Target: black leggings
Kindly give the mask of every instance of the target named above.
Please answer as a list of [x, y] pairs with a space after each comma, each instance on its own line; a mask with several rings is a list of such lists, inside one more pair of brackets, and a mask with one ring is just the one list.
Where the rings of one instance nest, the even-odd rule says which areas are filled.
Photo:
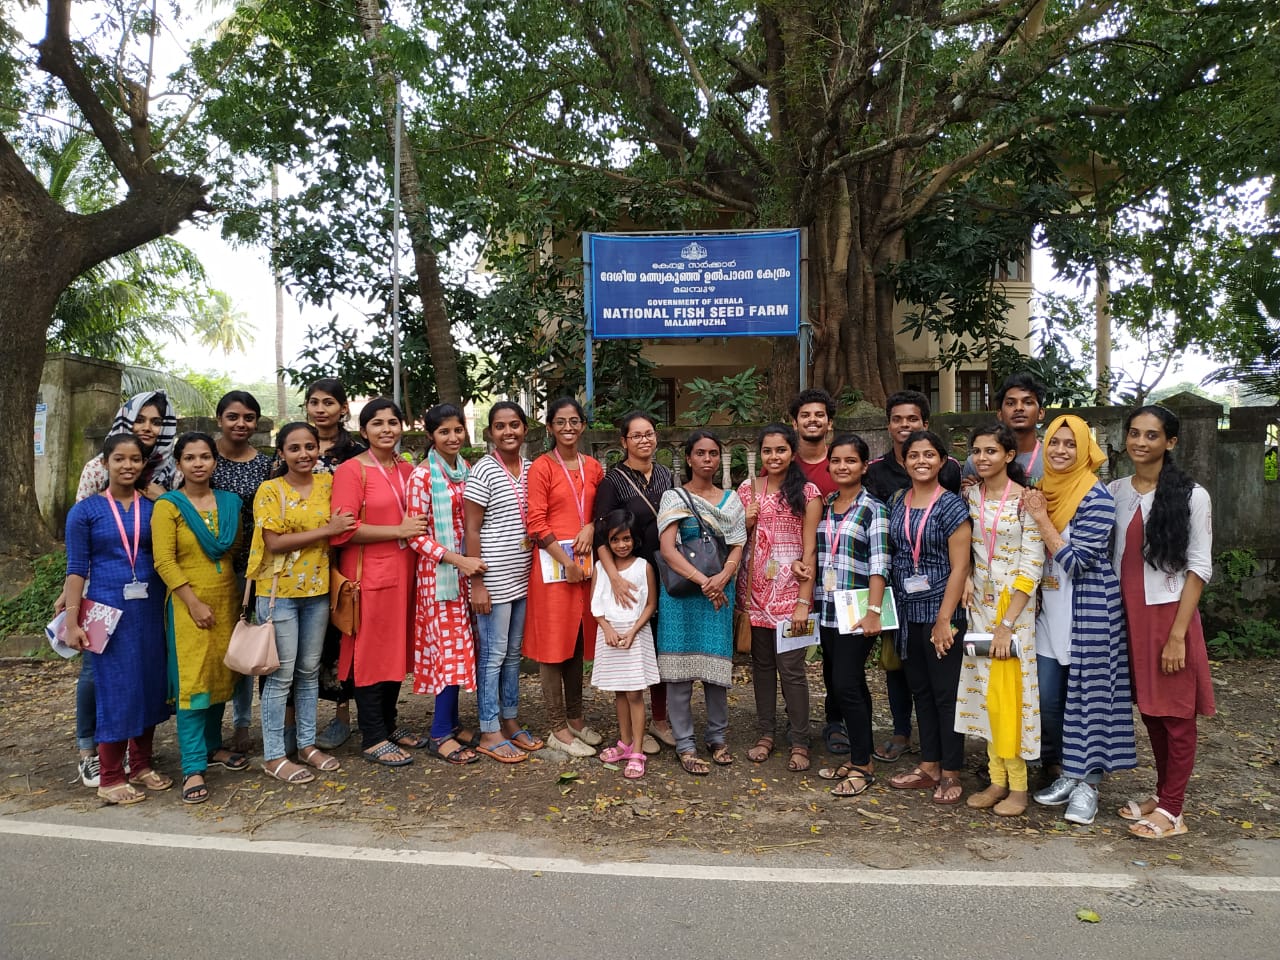
[[848, 635], [840, 633], [835, 627], [820, 627], [825, 664], [829, 661], [830, 677], [828, 681], [827, 699], [836, 709], [835, 720], [844, 722], [850, 742], [850, 762], [860, 766], [870, 765], [872, 755], [872, 722], [871, 697], [866, 676], [866, 660], [877, 638], [858, 634]]
[[956, 630], [953, 643], [947, 653], [939, 659], [931, 640], [932, 624], [908, 623], [907, 629], [906, 655], [903, 662], [915, 705], [922, 762], [940, 762], [942, 769], [956, 771], [962, 770], [964, 759], [964, 734], [955, 731], [956, 702], [963, 658], [964, 620], [952, 621]]
[[402, 683], [395, 681], [385, 681], [364, 686], [354, 686], [354, 697], [357, 707], [357, 722], [361, 733], [362, 749], [368, 749], [389, 738], [397, 723], [397, 705]]

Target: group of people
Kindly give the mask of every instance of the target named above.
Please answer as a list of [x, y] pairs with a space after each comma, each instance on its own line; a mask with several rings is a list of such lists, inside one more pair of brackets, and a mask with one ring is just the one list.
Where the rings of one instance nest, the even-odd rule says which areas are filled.
[[[308, 418], [279, 428], [274, 461], [249, 446], [260, 410], [252, 396], [236, 390], [218, 403], [219, 436], [177, 432], [174, 411], [162, 393], [138, 395], [121, 408], [100, 456], [88, 464], [66, 528], [68, 643], [87, 649], [81, 610], [90, 601], [124, 611], [107, 647], [85, 653], [76, 705], [81, 778], [107, 803], [134, 803], [174, 782], [151, 766], [153, 729], [176, 710], [184, 802], [208, 799], [207, 768], [246, 769], [253, 684], [222, 663], [242, 600], [254, 593], [257, 619], [274, 623], [279, 667], [261, 679], [262, 770], [295, 785], [340, 767], [330, 752], [349, 736], [353, 701], [365, 761], [406, 767], [421, 748], [448, 764], [519, 763], [541, 749], [599, 758], [635, 780], [665, 743], [694, 777], [736, 761], [727, 736], [734, 649], [750, 654], [757, 731], [746, 758], [765, 764], [778, 745], [778, 687], [785, 707], [786, 768], [808, 771], [812, 745], [805, 637], [821, 643], [825, 695], [821, 741], [842, 762], [817, 770], [838, 797], [859, 796], [875, 783], [877, 766], [910, 754], [914, 711], [919, 762], [888, 780], [890, 788], [927, 790], [936, 804], [960, 803], [966, 735], [986, 739], [990, 785], [967, 796], [968, 806], [1016, 817], [1028, 808], [1030, 760], [1049, 773], [1037, 803], [1066, 806], [1067, 820], [1092, 823], [1104, 774], [1137, 766], [1132, 704], [1136, 700], [1156, 758], [1156, 793], [1118, 809], [1143, 839], [1185, 834], [1182, 805], [1196, 747], [1196, 716], [1214, 712], [1198, 599], [1212, 572], [1209, 496], [1173, 462], [1180, 423], [1167, 408], [1145, 405], [1126, 419], [1126, 449], [1136, 473], [1105, 486], [1096, 475], [1105, 458], [1083, 419], [1060, 415], [1040, 434], [1045, 388], [1022, 374], [1002, 385], [995, 422], [973, 431], [963, 466], [929, 427], [929, 400], [908, 390], [887, 399], [890, 452], [874, 461], [863, 437], [832, 431], [836, 405], [823, 390], [804, 390], [791, 405], [791, 419], [758, 432], [760, 475], [721, 489], [723, 445], [712, 430], [694, 430], [683, 443], [684, 483], [656, 461], [658, 424], [640, 411], [620, 421], [621, 460], [608, 469], [580, 448], [588, 417], [575, 399], [557, 398], [547, 409], [548, 452], [526, 459], [527, 413], [507, 400], [488, 411], [487, 454], [467, 462], [464, 412], [447, 403], [426, 411], [427, 456], [415, 467], [399, 454], [405, 415], [391, 399], [375, 398], [359, 411], [359, 442], [346, 433], [347, 397], [338, 380], [319, 380], [306, 391]], [[521, 657], [536, 661], [549, 730], [540, 738], [519, 720]], [[584, 664], [594, 686], [615, 695], [618, 736], [611, 746], [585, 720]], [[876, 745], [866, 664], [875, 653], [884, 669], [893, 731]], [[397, 706], [407, 673], [416, 693], [434, 697], [430, 729], [420, 733], [398, 722]], [[331, 570], [359, 590], [358, 621], [342, 633], [331, 624]], [[693, 708], [694, 683], [703, 684], [705, 757], [699, 750]], [[462, 722], [460, 690], [477, 691], [476, 728]], [[318, 729], [321, 690], [338, 705], [332, 722]], [[223, 712], [233, 702], [233, 747], [223, 747]]]

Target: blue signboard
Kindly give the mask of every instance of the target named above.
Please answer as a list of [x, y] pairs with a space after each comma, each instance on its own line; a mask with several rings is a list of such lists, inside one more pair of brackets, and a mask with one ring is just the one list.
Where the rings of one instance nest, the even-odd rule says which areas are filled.
[[660, 235], [589, 234], [586, 255], [588, 320], [595, 339], [730, 336], [796, 336], [801, 318], [801, 234], [799, 229], [740, 233]]

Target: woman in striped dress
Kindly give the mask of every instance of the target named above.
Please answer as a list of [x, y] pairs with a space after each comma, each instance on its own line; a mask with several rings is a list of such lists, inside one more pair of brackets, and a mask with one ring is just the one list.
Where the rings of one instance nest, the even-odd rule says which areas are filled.
[[1059, 767], [1059, 775], [1051, 785], [1033, 795], [1038, 804], [1067, 805], [1066, 820], [1083, 824], [1092, 823], [1098, 806], [1097, 787], [1105, 772], [1135, 768], [1136, 756], [1129, 667], [1119, 583], [1109, 550], [1116, 509], [1112, 495], [1094, 473], [1106, 459], [1081, 418], [1069, 415], [1056, 418], [1047, 429], [1042, 487], [1025, 491], [1022, 503], [1045, 539], [1046, 556], [1035, 635], [1041, 703], [1042, 760], [1046, 768]]

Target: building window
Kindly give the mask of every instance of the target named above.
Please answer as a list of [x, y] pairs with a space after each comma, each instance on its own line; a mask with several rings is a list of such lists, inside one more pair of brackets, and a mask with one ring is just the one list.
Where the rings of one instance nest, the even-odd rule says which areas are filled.
[[655, 379], [655, 398], [661, 405], [656, 412], [663, 423], [670, 425], [676, 425], [676, 381], [672, 379]]
[[916, 391], [925, 395], [929, 400], [931, 410], [939, 410], [939, 379], [936, 373], [932, 373], [928, 371], [912, 371], [903, 373], [903, 389]]
[[975, 412], [990, 410], [989, 384], [985, 372], [977, 371], [963, 371], [956, 374], [956, 410], [960, 412]]
[[1017, 255], [997, 264], [995, 271], [995, 280], [1000, 281], [1029, 282], [1029, 250], [1024, 246]]

